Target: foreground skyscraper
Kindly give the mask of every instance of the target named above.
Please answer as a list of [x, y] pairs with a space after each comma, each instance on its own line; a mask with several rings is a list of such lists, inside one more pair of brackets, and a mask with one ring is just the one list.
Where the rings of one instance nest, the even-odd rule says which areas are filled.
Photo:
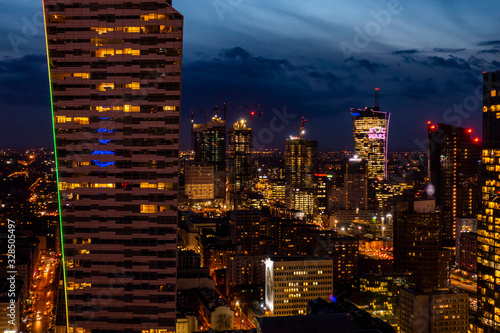
[[368, 180], [384, 180], [387, 176], [387, 152], [388, 134], [390, 117], [390, 113], [381, 112], [377, 106], [373, 108], [357, 109], [352, 108], [351, 113], [353, 124], [353, 132], [355, 147], [355, 153], [358, 157], [367, 161], [368, 175]]
[[500, 190], [500, 98], [497, 94], [500, 90], [500, 71], [483, 74], [483, 119], [482, 184], [483, 208], [478, 217], [478, 256], [477, 260], [478, 280], [478, 306], [479, 328], [478, 332], [483, 333], [500, 332], [500, 245], [499, 241], [500, 235], [500, 206], [498, 202]]
[[55, 138], [61, 213], [66, 308], [68, 332], [76, 333], [119, 332], [165, 333], [175, 331], [176, 313], [176, 275], [177, 203], [182, 36], [183, 18], [172, 6], [171, 1], [120, 1], [102, 0], [93, 2], [45, 0], [44, 4]]
[[429, 148], [428, 152], [429, 160], [428, 177], [434, 190], [433, 196], [436, 200], [436, 204], [440, 209], [442, 215], [441, 224], [441, 236], [444, 246], [454, 246], [457, 232], [456, 227], [456, 217], [466, 217], [475, 218], [478, 213], [481, 202], [481, 191], [479, 182], [481, 149], [479, 140], [471, 137], [472, 130], [444, 124], [433, 124], [428, 122]]

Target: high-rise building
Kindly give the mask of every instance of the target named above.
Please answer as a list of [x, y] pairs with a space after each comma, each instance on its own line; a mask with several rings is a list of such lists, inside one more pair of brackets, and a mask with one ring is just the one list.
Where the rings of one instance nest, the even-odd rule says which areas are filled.
[[231, 223], [236, 231], [236, 240], [242, 247], [242, 253], [247, 254], [259, 254], [260, 234], [260, 212], [257, 210], [234, 210], [229, 213]]
[[457, 232], [456, 226], [458, 217], [475, 217], [479, 211], [481, 203], [481, 190], [479, 178], [480, 174], [480, 161], [481, 151], [479, 140], [471, 137], [472, 129], [467, 129], [444, 124], [434, 125], [428, 121], [429, 147], [428, 153], [429, 158], [428, 177], [432, 188], [427, 192], [436, 199], [436, 203], [442, 213], [441, 226], [441, 236], [446, 244], [453, 247]]
[[239, 199], [239, 193], [246, 190], [251, 191], [250, 187], [252, 178], [252, 167], [251, 163], [252, 155], [252, 129], [248, 128], [245, 120], [240, 120], [234, 124], [232, 128], [228, 130], [229, 144], [227, 184], [228, 192], [228, 203], [230, 209], [238, 209]]
[[226, 121], [216, 116], [214, 116], [210, 122], [202, 124], [193, 124], [194, 147], [195, 153], [195, 162], [204, 162], [214, 165], [215, 179], [215, 185], [214, 194], [216, 198], [225, 198], [226, 188]]
[[317, 171], [317, 141], [307, 141], [301, 136], [300, 138], [296, 137], [291, 137], [285, 140], [285, 168], [286, 190], [286, 204], [288, 208], [298, 210], [310, 215], [314, 214], [315, 202], [315, 174]]
[[478, 217], [478, 234], [477, 238], [478, 250], [477, 266], [478, 274], [478, 304], [479, 332], [484, 333], [500, 332], [500, 315], [498, 311], [500, 304], [499, 292], [500, 288], [500, 262], [498, 238], [500, 237], [500, 231], [497, 226], [500, 219], [500, 206], [498, 202], [498, 195], [500, 191], [500, 185], [499, 181], [500, 175], [500, 95], [500, 71], [483, 74], [483, 140], [482, 163], [482, 209]]
[[344, 178], [344, 185], [343, 194], [344, 198], [342, 202], [345, 204], [344, 209], [348, 210], [353, 209], [368, 209], [368, 184], [367, 165], [367, 161], [361, 159], [356, 155], [352, 158], [350, 158], [343, 163], [342, 167], [342, 171]]
[[428, 292], [435, 290], [448, 290], [449, 270], [449, 265], [451, 257], [450, 251], [443, 248], [440, 236], [440, 214], [435, 212], [424, 212], [421, 210], [410, 210], [396, 212], [394, 226], [394, 265], [396, 270], [401, 272], [408, 271], [413, 272], [416, 287], [419, 291]]
[[173, 8], [171, 1], [153, 1], [133, 0], [122, 2], [103, 0], [91, 2], [45, 0], [44, 4], [59, 192], [67, 327], [67, 333], [128, 332], [174, 332], [176, 327], [176, 280], [178, 167], [181, 90], [181, 73], [183, 16]]
[[350, 110], [353, 122], [353, 129], [355, 154], [360, 158], [367, 161], [368, 173], [368, 179], [373, 181], [376, 180], [384, 180], [387, 176], [387, 152], [388, 136], [390, 117], [390, 113], [380, 111], [378, 107], [373, 108], [358, 109], [352, 108]]

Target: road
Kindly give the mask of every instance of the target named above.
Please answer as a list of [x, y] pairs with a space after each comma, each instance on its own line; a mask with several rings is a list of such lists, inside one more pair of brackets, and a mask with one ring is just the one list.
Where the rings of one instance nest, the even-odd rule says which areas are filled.
[[470, 283], [465, 283], [456, 279], [452, 278], [451, 281], [451, 283], [453, 286], [466, 291], [470, 293], [476, 294], [477, 292], [477, 285], [478, 284], [469, 282]]
[[42, 261], [39, 266], [37, 274], [35, 274], [33, 288], [34, 293], [33, 297], [34, 303], [33, 308], [31, 333], [45, 333], [49, 331], [55, 310], [55, 298], [57, 282], [55, 277], [57, 269], [56, 268], [57, 261], [48, 256], [46, 257], [42, 256]]

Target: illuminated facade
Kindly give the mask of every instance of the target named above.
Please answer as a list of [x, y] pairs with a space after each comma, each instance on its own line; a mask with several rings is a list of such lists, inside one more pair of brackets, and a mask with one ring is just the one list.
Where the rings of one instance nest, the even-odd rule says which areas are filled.
[[314, 214], [315, 204], [315, 175], [317, 171], [317, 141], [307, 141], [302, 138], [292, 137], [285, 140], [285, 169], [286, 191], [286, 204], [288, 208], [298, 210], [310, 215]]
[[500, 331], [500, 240], [500, 206], [498, 202], [498, 195], [500, 191], [500, 111], [500, 98], [497, 94], [500, 89], [500, 71], [483, 74], [483, 140], [482, 163], [482, 192], [483, 200], [482, 210], [478, 217], [478, 235], [477, 239], [478, 249], [477, 267], [478, 273], [478, 332], [490, 333]]
[[252, 155], [252, 128], [247, 128], [245, 119], [235, 123], [232, 128], [228, 131], [229, 144], [227, 184], [228, 188], [228, 199], [229, 209], [238, 209], [238, 196], [240, 192], [251, 189], [252, 169], [251, 163]]
[[190, 163], [185, 166], [185, 193], [189, 200], [214, 200], [214, 166], [212, 165], [200, 163]]
[[51, 89], [61, 220], [61, 232], [68, 333], [128, 332], [133, 333], [166, 333], [175, 331], [176, 322], [177, 203], [182, 42], [183, 16], [172, 7], [171, 1], [152, 1], [132, 0], [125, 2], [102, 0], [93, 2], [44, 0], [44, 8]]
[[367, 161], [368, 173], [369, 180], [384, 180], [387, 176], [387, 150], [388, 136], [390, 117], [390, 113], [382, 112], [375, 108], [355, 109], [353, 108], [350, 110], [353, 122], [353, 132], [355, 147], [355, 154]]
[[428, 177], [432, 186], [433, 196], [436, 200], [436, 205], [440, 207], [442, 215], [441, 224], [441, 236], [446, 245], [450, 246], [454, 245], [457, 233], [457, 217], [475, 217], [479, 211], [481, 200], [481, 193], [479, 180], [481, 151], [479, 140], [471, 137], [472, 130], [444, 124], [435, 125], [428, 122], [429, 147], [428, 154], [429, 158]]
[[329, 300], [333, 290], [333, 280], [332, 282], [333, 262], [331, 259], [326, 259], [310, 257], [281, 257], [279, 258], [270, 258], [266, 259], [265, 264], [266, 283], [265, 288], [265, 306], [276, 316], [285, 316], [306, 314], [307, 303], [319, 297]]
[[210, 122], [202, 124], [193, 124], [194, 147], [195, 153], [195, 162], [202, 162], [214, 165], [215, 183], [214, 194], [216, 198], [225, 198], [226, 188], [226, 122], [215, 115]]

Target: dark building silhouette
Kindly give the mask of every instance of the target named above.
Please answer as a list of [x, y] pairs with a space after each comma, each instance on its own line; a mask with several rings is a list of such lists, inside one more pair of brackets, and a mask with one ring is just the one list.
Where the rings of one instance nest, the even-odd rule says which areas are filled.
[[239, 196], [242, 191], [251, 191], [252, 169], [251, 161], [252, 159], [252, 143], [253, 139], [252, 134], [252, 129], [247, 127], [245, 120], [241, 120], [232, 125], [234, 126], [228, 130], [229, 144], [229, 149], [227, 171], [227, 195], [228, 199], [227, 202], [230, 209], [239, 209], [240, 200]]
[[429, 147], [428, 153], [429, 159], [428, 176], [430, 183], [433, 187], [430, 191], [435, 193], [430, 193], [435, 200], [442, 214], [441, 225], [441, 236], [446, 245], [454, 246], [457, 233], [456, 226], [458, 217], [475, 217], [479, 211], [481, 204], [480, 171], [481, 148], [478, 140], [471, 137], [472, 129], [467, 129], [444, 124], [435, 124], [428, 123]]
[[441, 217], [440, 213], [432, 212], [421, 213], [421, 210], [415, 210], [411, 206], [407, 209], [402, 209], [396, 212], [394, 218], [394, 266], [396, 270], [401, 272], [408, 271], [413, 273], [416, 289], [425, 292], [436, 290], [448, 290], [449, 266], [451, 255], [450, 250], [443, 248], [440, 233], [440, 221]]
[[215, 198], [225, 198], [226, 188], [226, 121], [214, 116], [210, 122], [202, 124], [193, 124], [194, 147], [195, 153], [195, 162], [204, 162], [214, 166], [214, 177], [215, 181], [214, 190], [214, 194]]

